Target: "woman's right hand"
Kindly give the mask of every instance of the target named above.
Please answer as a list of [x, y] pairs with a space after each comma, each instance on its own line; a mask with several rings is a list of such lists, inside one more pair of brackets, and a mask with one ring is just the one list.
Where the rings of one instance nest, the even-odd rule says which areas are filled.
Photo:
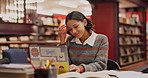
[[59, 26], [59, 34], [58, 34], [60, 37], [60, 44], [65, 44], [65, 40], [67, 32], [68, 31], [66, 25], [61, 25], [63, 26]]

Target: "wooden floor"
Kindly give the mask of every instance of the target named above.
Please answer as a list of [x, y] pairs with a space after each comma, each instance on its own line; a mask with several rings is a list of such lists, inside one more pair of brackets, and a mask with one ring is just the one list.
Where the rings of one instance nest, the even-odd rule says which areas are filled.
[[148, 68], [148, 60], [143, 62], [142, 62], [130, 65], [129, 66], [121, 67], [121, 69], [125, 70], [134, 71], [138, 71], [139, 72], [147, 68]]

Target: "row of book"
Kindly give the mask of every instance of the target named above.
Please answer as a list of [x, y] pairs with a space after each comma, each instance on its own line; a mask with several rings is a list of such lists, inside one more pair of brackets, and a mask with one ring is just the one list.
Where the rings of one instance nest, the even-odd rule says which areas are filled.
[[43, 41], [54, 40], [59, 40], [59, 37], [55, 35], [51, 36], [39, 36], [38, 39], [39, 41]]
[[64, 24], [64, 21], [66, 21], [60, 18], [56, 19], [58, 18], [48, 17], [43, 17], [39, 18], [43, 21], [43, 25], [60, 25]]
[[120, 37], [119, 39], [119, 43], [120, 45], [125, 44], [140, 44], [141, 42], [140, 38], [138, 37]]
[[18, 48], [28, 48], [29, 46], [29, 44], [10, 44], [9, 47]]
[[141, 23], [139, 19], [139, 15], [137, 14], [131, 14], [130, 17], [125, 14], [121, 13], [123, 14], [120, 13], [119, 16], [119, 22], [128, 24], [137, 25], [141, 25]]
[[119, 33], [122, 34], [141, 34], [140, 29], [137, 27], [129, 27], [125, 26], [121, 25], [123, 26], [119, 26]]
[[33, 37], [31, 36], [10, 36], [6, 37], [0, 37], [0, 42], [13, 41], [28, 41], [32, 40]]
[[134, 55], [126, 57], [121, 57], [120, 60], [120, 64], [123, 65], [126, 63], [131, 63], [139, 61], [144, 58], [141, 56], [143, 55], [138, 54], [136, 55]]
[[132, 46], [134, 47], [120, 47], [120, 52], [121, 56], [124, 55], [126, 55], [134, 53], [141, 53], [142, 52], [141, 48], [137, 46]]
[[58, 33], [58, 27], [40, 27], [38, 31], [39, 35], [50, 35], [54, 34], [57, 35]]
[[9, 48], [9, 46], [3, 45], [1, 45], [0, 48], [1, 52], [3, 50], [8, 50]]

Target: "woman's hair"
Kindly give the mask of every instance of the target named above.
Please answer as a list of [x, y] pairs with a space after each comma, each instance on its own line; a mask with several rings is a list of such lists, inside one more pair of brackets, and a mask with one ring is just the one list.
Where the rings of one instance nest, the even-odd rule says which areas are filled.
[[[87, 18], [85, 17], [86, 16], [81, 13], [82, 12], [75, 11], [73, 11], [67, 15], [66, 18], [65, 23], [66, 25], [68, 21], [71, 20], [84, 21], [85, 18], [87, 22], [87, 26], [86, 24], [85, 29], [89, 32], [91, 30], [93, 30], [93, 26], [91, 21]], [[68, 31], [67, 33], [71, 35], [73, 35]]]

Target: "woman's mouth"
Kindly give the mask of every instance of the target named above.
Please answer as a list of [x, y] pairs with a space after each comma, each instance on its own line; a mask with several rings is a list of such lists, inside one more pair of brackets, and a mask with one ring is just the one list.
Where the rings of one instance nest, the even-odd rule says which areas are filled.
[[77, 37], [79, 35], [77, 34], [79, 33], [73, 35]]

